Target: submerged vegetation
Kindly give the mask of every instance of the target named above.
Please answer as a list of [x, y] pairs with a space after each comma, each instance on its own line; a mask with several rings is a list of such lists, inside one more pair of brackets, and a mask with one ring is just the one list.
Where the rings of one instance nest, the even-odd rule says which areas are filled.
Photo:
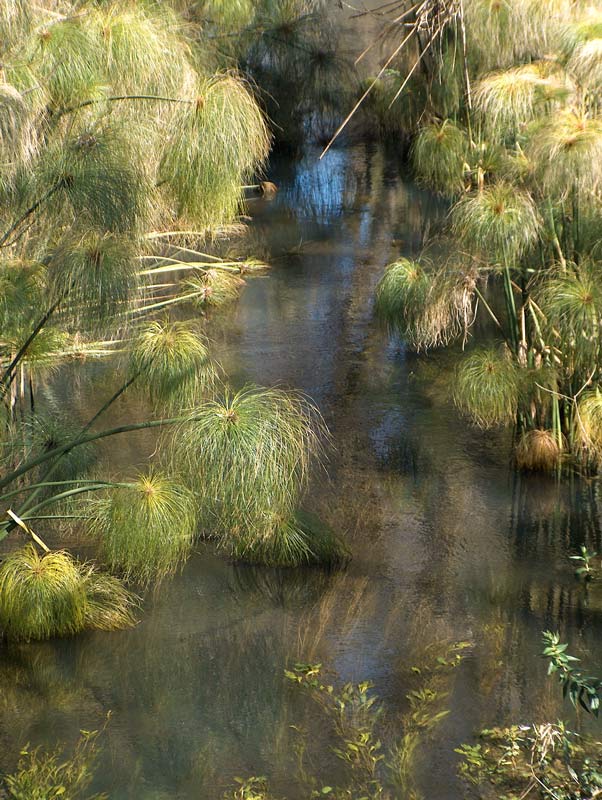
[[[314, 709], [309, 724], [300, 720], [291, 726], [298, 739], [294, 754], [296, 767], [288, 783], [304, 797], [337, 800], [420, 800], [419, 777], [427, 741], [435, 736], [449, 714], [456, 672], [463, 665], [469, 642], [441, 643], [426, 647], [419, 661], [408, 668], [406, 710], [400, 715], [390, 714], [386, 704], [378, 698], [370, 681], [342, 683], [320, 664], [293, 664], [284, 674], [294, 692], [306, 697]], [[574, 732], [565, 721], [513, 725], [481, 731], [477, 743], [464, 743], [455, 749], [460, 786], [458, 797], [505, 798], [516, 800], [526, 796], [572, 800], [597, 797], [602, 789], [602, 744], [595, 736]], [[24, 748], [16, 772], [4, 776], [2, 784], [8, 797], [29, 800], [65, 797], [99, 800], [105, 795], [88, 795], [98, 756], [98, 732], [82, 732], [70, 758], [40, 749]], [[554, 633], [545, 633], [543, 655], [550, 660], [550, 674], [560, 671], [562, 683], [571, 672], [571, 686], [566, 692], [575, 706], [581, 704], [586, 711], [596, 713], [597, 709], [583, 699], [595, 681], [599, 694], [600, 680], [582, 677], [570, 666], [578, 662]], [[266, 776], [235, 777], [233, 786], [221, 796], [226, 800], [272, 800], [283, 795], [273, 791]]]
[[602, 459], [600, 326], [602, 310], [599, 293], [600, 158], [602, 123], [600, 116], [600, 9], [594, 4], [560, 2], [534, 3], [524, 0], [494, 4], [478, 0], [463, 3], [421, 3], [418, 9], [400, 1], [386, 12], [404, 23], [391, 21], [388, 35], [409, 28], [404, 57], [409, 60], [408, 79], [420, 65], [419, 79], [430, 87], [418, 122], [405, 121], [413, 140], [411, 157], [418, 179], [454, 201], [447, 230], [437, 250], [454, 254], [411, 264], [402, 260], [390, 266], [378, 288], [377, 307], [380, 316], [419, 350], [467, 340], [479, 322], [486, 320], [492, 340], [485, 349], [468, 347], [458, 366], [453, 396], [460, 410], [482, 427], [502, 425], [514, 427], [517, 465], [525, 469], [557, 470], [563, 466], [597, 472]]
[[92, 732], [82, 731], [71, 756], [67, 757], [59, 750], [52, 752], [27, 747], [23, 749], [16, 771], [0, 778], [0, 787], [4, 796], [12, 800], [58, 800], [63, 797], [72, 800], [108, 800], [106, 795], [88, 793], [93, 780], [98, 754], [98, 738], [102, 730]]

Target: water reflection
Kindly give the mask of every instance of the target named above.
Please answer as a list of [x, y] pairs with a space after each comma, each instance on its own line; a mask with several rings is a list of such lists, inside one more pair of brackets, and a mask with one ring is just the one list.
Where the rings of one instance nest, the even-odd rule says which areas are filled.
[[[471, 641], [470, 655], [459, 670], [451, 700], [452, 712], [422, 760], [433, 754], [433, 762], [422, 778], [426, 797], [458, 798], [453, 749], [481, 726], [503, 721], [554, 718], [562, 712], [557, 687], [545, 679], [545, 663], [539, 657], [541, 630], [557, 627], [592, 666], [602, 657], [599, 636], [602, 592], [576, 583], [567, 555], [583, 544], [600, 552], [599, 484], [516, 477], [507, 464], [504, 434], [475, 432], [454, 411], [447, 397], [453, 353], [424, 360], [408, 353], [400, 341], [389, 342], [373, 321], [372, 294], [385, 264], [400, 253], [415, 254], [445, 211], [432, 197], [408, 183], [383, 151], [361, 147], [332, 153], [320, 163], [312, 153], [303, 162], [273, 162], [270, 177], [282, 187], [274, 202], [254, 201], [250, 240], [269, 253], [274, 266], [268, 277], [251, 280], [236, 308], [209, 324], [217, 355], [234, 382], [286, 383], [310, 393], [320, 405], [333, 431], [335, 446], [326, 476], [318, 475], [306, 504], [347, 537], [355, 557], [346, 572], [267, 570], [230, 565], [204, 549], [191, 560], [184, 573], [149, 599], [141, 626], [127, 633], [86, 635], [75, 640], [7, 649], [0, 660], [2, 766], [11, 763], [23, 742], [73, 741], [80, 727], [96, 728], [108, 708], [114, 711], [97, 788], [110, 792], [113, 799], [219, 798], [235, 774], [269, 774], [276, 794], [306, 800], [293, 784], [295, 735], [290, 726], [308, 719], [313, 710], [284, 683], [281, 671], [289, 659], [318, 660], [335, 668], [344, 679], [371, 677], [394, 714], [405, 709], [408, 667], [426, 645], [446, 638]], [[152, 449], [153, 439], [137, 437], [121, 448], [120, 461], [139, 464]], [[102, 366], [93, 369], [75, 397], [83, 409], [106, 373]], [[142, 413], [141, 399], [131, 397], [119, 407], [119, 418]], [[328, 778], [330, 760], [325, 747], [321, 767]], [[60, 387], [52, 390], [64, 402]]]

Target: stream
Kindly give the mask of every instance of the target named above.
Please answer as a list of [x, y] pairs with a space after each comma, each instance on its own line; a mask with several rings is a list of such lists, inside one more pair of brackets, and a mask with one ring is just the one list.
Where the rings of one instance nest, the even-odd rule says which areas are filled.
[[[317, 470], [304, 507], [322, 517], [347, 541], [353, 556], [346, 570], [330, 573], [318, 569], [278, 570], [231, 564], [202, 545], [181, 574], [147, 597], [139, 626], [128, 632], [86, 634], [73, 639], [5, 648], [0, 653], [0, 766], [13, 765], [21, 745], [73, 743], [80, 729], [97, 729], [111, 710], [94, 788], [117, 800], [218, 800], [236, 776], [267, 775], [275, 797], [304, 800], [295, 778], [297, 726], [309, 724], [318, 711], [283, 678], [283, 669], [293, 661], [320, 662], [344, 681], [370, 679], [393, 721], [406, 710], [412, 665], [450, 641], [468, 641], [465, 660], [455, 672], [448, 700], [449, 714], [420, 752], [417, 767], [423, 796], [437, 800], [461, 798], [454, 748], [493, 724], [573, 718], [540, 655], [542, 630], [557, 630], [593, 671], [602, 663], [602, 590], [578, 583], [568, 557], [583, 545], [600, 553], [599, 482], [516, 475], [509, 463], [506, 433], [478, 431], [452, 407], [450, 380], [458, 350], [418, 356], [380, 328], [373, 317], [373, 292], [386, 264], [401, 255], [417, 256], [424, 239], [446, 214], [445, 205], [401, 173], [396, 158], [373, 144], [331, 150], [321, 162], [312, 150], [300, 161], [274, 156], [267, 176], [281, 188], [274, 200], [250, 200], [248, 246], [273, 266], [265, 275], [250, 278], [239, 302], [208, 321], [213, 352], [233, 384], [285, 385], [305, 391], [319, 406], [334, 436], [326, 471]], [[57, 377], [47, 388], [47, 401], [85, 406], [107, 390], [112, 367], [94, 363], [72, 397]], [[153, 439], [141, 434], [112, 446], [111, 463], [142, 467], [153, 448]], [[144, 401], [125, 397], [114, 419], [139, 418]], [[314, 769], [324, 781], [333, 780], [327, 746], [318, 755]]]

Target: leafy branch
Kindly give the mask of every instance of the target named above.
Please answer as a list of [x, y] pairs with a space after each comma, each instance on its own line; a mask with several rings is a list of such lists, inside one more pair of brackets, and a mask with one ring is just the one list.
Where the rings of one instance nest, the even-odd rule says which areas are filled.
[[548, 676], [557, 673], [563, 690], [563, 697], [568, 697], [575, 708], [580, 706], [588, 713], [598, 716], [602, 689], [602, 679], [586, 675], [574, 666], [581, 660], [567, 653], [568, 644], [560, 642], [559, 634], [546, 631], [543, 635], [544, 647], [543, 656], [550, 659], [548, 670]]

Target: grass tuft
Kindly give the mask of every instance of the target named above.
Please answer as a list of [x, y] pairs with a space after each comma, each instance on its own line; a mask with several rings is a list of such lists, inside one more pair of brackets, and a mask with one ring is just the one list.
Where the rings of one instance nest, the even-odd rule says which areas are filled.
[[599, 90], [602, 77], [602, 14], [598, 8], [590, 7], [581, 15], [567, 23], [562, 29], [560, 39], [561, 51], [567, 63], [567, 69], [577, 77], [579, 81], [593, 91]]
[[462, 411], [470, 416], [476, 424], [483, 428], [512, 423], [516, 417], [521, 390], [520, 371], [509, 355], [494, 349], [488, 348], [473, 353], [462, 360], [457, 370], [454, 391], [454, 399], [456, 404]]
[[188, 280], [182, 282], [183, 290], [196, 293], [193, 303], [202, 307], [217, 307], [236, 300], [239, 296], [241, 288], [246, 282], [237, 274], [218, 269], [210, 268]]
[[252, 94], [240, 78], [230, 74], [224, 74], [204, 81], [197, 88], [195, 103], [180, 106], [174, 116], [172, 134], [166, 142], [160, 169], [161, 178], [168, 184], [176, 199], [178, 214], [195, 220], [197, 225], [209, 227], [231, 222], [239, 212], [243, 196], [242, 187], [267, 157], [270, 139], [266, 123]]
[[584, 463], [588, 463], [595, 468], [599, 468], [602, 464], [602, 393], [599, 387], [584, 393], [578, 400], [574, 417], [573, 436], [577, 453]]
[[154, 403], [185, 405], [191, 403], [204, 391], [213, 385], [215, 374], [210, 359], [206, 341], [195, 322], [185, 322], [153, 321], [142, 328], [135, 341], [131, 353], [131, 373], [139, 373], [138, 384], [144, 386]]
[[137, 623], [136, 612], [139, 606], [138, 598], [128, 591], [117, 577], [97, 571], [94, 567], [82, 567], [84, 589], [86, 596], [85, 623], [87, 628], [106, 631], [120, 630], [132, 627]]
[[562, 27], [572, 17], [573, 3], [568, 0], [471, 0], [464, 5], [470, 53], [477, 69], [481, 71], [507, 67], [517, 60], [537, 59], [543, 57], [557, 42]]
[[190, 484], [199, 495], [205, 530], [216, 536], [225, 549], [236, 549], [238, 542], [263, 541], [269, 538], [275, 519], [285, 520], [293, 514], [308, 479], [310, 464], [323, 455], [323, 443], [327, 433], [319, 412], [303, 395], [289, 391], [249, 387], [233, 394], [226, 392], [223, 398], [205, 403], [194, 410], [194, 421], [183, 424], [174, 437], [174, 467], [184, 469]]
[[553, 430], [534, 429], [523, 433], [516, 446], [515, 453], [516, 463], [519, 469], [531, 471], [555, 471], [560, 465], [563, 451]]
[[92, 126], [63, 141], [54, 142], [44, 150], [38, 172], [39, 195], [56, 189], [49, 204], [50, 210], [55, 213], [67, 213], [66, 224], [72, 224], [75, 218], [80, 227], [94, 228], [119, 234], [135, 232], [150, 219], [153, 190], [141, 157], [125, 125], [116, 123]]
[[70, 235], [64, 238], [51, 254], [48, 267], [48, 284], [52, 302], [64, 298], [63, 304], [76, 328], [81, 329], [84, 325], [93, 330], [100, 326], [106, 328], [109, 320], [124, 312], [139, 288], [138, 270], [134, 246], [130, 237], [115, 234], [90, 231], [83, 234]]
[[573, 189], [586, 193], [596, 191], [600, 186], [602, 178], [602, 119], [572, 109], [568, 109], [542, 119], [530, 127], [527, 154], [534, 164], [537, 175], [545, 191], [559, 198], [566, 197]]
[[445, 120], [441, 123], [435, 122], [422, 126], [412, 146], [411, 156], [414, 169], [419, 179], [437, 191], [452, 196], [461, 192], [464, 187], [464, 177], [468, 155], [469, 143], [465, 132], [450, 120]]
[[48, 93], [50, 109], [55, 112], [101, 96], [104, 81], [103, 68], [103, 45], [93, 26], [89, 25], [85, 15], [70, 15], [69, 18], [60, 18], [38, 27], [30, 41], [28, 55], [37, 70], [40, 80]]
[[313, 515], [298, 510], [294, 515], [283, 519], [275, 514], [265, 520], [265, 530], [262, 538], [251, 537], [247, 539], [244, 535], [238, 540], [232, 550], [232, 554], [235, 558], [252, 563], [278, 567], [296, 567], [304, 565], [317, 565], [332, 569], [343, 566], [349, 559], [349, 552], [345, 545], [330, 528]]
[[118, 488], [110, 490], [105, 498], [92, 502], [91, 532], [99, 537], [102, 556], [110, 568], [121, 573], [125, 579], [145, 584], [156, 581], [176, 572], [183, 564], [190, 553], [196, 529], [196, 505], [193, 495], [183, 486], [159, 472], [152, 471], [142, 476], [129, 488]]
[[529, 194], [504, 181], [500, 181], [474, 194], [460, 200], [452, 209], [452, 225], [454, 233], [467, 248], [473, 247], [488, 254], [492, 259], [504, 263], [520, 258], [536, 243], [540, 235], [541, 221], [534, 202]]
[[178, 96], [181, 92], [190, 64], [191, 53], [181, 30], [181, 24], [167, 4], [154, 3], [147, 9], [144, 3], [128, 3], [112, 2], [97, 8], [92, 24], [102, 44], [103, 56], [102, 66], [115, 94], [142, 94], [166, 96]]
[[0, 628], [9, 639], [19, 641], [42, 640], [57, 636], [71, 635], [82, 631], [86, 624], [86, 595], [79, 566], [68, 553], [62, 551], [40, 554], [32, 543], [8, 555], [0, 565]]
[[0, 157], [3, 164], [3, 171], [7, 170], [11, 162], [16, 161], [24, 163], [30, 160], [37, 151], [37, 135], [30, 112], [29, 107], [21, 93], [13, 85], [6, 83], [0, 83]]
[[437, 270], [427, 270], [416, 262], [404, 258], [388, 266], [376, 290], [376, 313], [389, 329], [398, 332], [416, 349], [429, 348], [444, 345], [468, 330], [474, 319], [473, 304], [476, 276], [472, 269], [450, 263]]
[[602, 287], [600, 286], [598, 265], [588, 260], [583, 260], [579, 265], [570, 264], [568, 269], [560, 267], [547, 273], [537, 298], [538, 304], [545, 310], [547, 327], [550, 339], [556, 339], [558, 347], [564, 352], [565, 362], [574, 370], [587, 374], [598, 361], [601, 354], [600, 329], [602, 322]]
[[543, 61], [489, 74], [480, 80], [475, 89], [474, 97], [475, 105], [488, 132], [497, 138], [511, 134], [516, 135], [522, 127], [532, 120], [538, 111], [543, 110], [547, 103], [565, 99], [570, 89], [564, 76], [551, 68], [549, 62]]

